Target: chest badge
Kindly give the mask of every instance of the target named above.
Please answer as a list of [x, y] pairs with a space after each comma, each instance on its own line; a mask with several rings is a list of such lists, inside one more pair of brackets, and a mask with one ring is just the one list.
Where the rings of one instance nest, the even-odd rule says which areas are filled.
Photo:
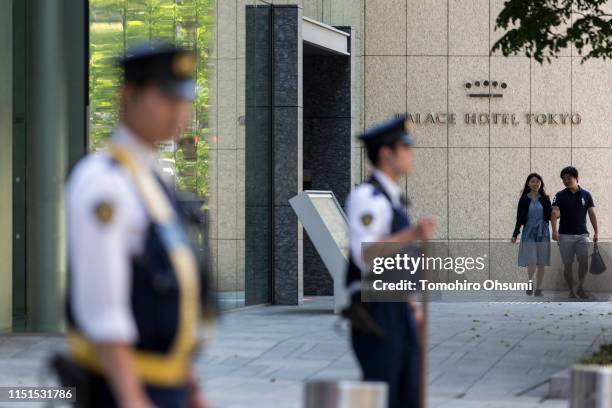
[[583, 196], [581, 199], [582, 206], [586, 206], [586, 202]]
[[368, 214], [364, 214], [361, 218], [361, 221], [364, 226], [369, 226], [373, 220], [373, 215], [370, 213], [366, 213]]
[[94, 212], [97, 219], [100, 223], [104, 224], [108, 224], [112, 220], [113, 214], [113, 209], [112, 205], [108, 202], [99, 202], [94, 208]]

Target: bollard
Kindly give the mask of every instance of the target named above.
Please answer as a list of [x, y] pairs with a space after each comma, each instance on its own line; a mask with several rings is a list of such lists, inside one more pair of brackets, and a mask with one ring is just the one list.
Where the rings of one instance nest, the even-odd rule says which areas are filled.
[[612, 368], [602, 366], [590, 365], [577, 365], [572, 368], [571, 375], [570, 408], [612, 408]]
[[304, 408], [387, 408], [388, 389], [387, 384], [383, 382], [345, 381], [311, 381], [305, 384], [304, 404]]

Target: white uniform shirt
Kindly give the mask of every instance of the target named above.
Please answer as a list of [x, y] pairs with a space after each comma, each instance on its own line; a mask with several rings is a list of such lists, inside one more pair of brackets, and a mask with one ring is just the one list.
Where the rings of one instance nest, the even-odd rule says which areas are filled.
[[401, 208], [401, 187], [382, 172], [374, 169], [373, 175], [380, 183], [393, 202], [393, 207], [383, 194], [374, 194], [375, 189], [371, 184], [365, 183], [360, 185], [352, 191], [347, 199], [346, 208], [350, 231], [349, 249], [358, 267], [363, 271], [364, 267], [361, 255], [363, 243], [376, 242], [390, 235], [393, 218], [393, 208]]
[[[65, 190], [71, 280], [70, 285], [70, 296], [74, 318], [85, 336], [95, 342], [108, 341], [135, 342], [138, 335], [131, 309], [131, 258], [143, 251], [146, 231], [150, 221], [144, 206], [127, 170], [120, 166], [113, 164], [107, 152], [93, 153], [78, 163], [67, 183]], [[140, 162], [150, 167], [154, 171], [158, 171], [158, 151], [140, 140], [124, 126], [119, 126], [112, 136], [112, 141], [127, 150]], [[98, 212], [102, 206], [106, 212]]]

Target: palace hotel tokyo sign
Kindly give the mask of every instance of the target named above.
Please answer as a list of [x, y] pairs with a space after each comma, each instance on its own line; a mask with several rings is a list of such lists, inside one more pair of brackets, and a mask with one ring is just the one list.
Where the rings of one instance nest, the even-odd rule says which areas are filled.
[[[408, 120], [415, 124], [450, 125], [454, 125], [459, 120], [468, 125], [506, 125], [515, 126], [520, 124], [522, 119], [528, 125], [579, 125], [582, 120], [581, 115], [577, 113], [526, 113], [522, 114], [501, 112], [499, 113], [477, 113], [471, 112], [459, 114], [460, 116], [455, 113], [440, 113], [431, 112], [427, 113], [412, 113], [408, 114]], [[468, 82], [464, 84], [467, 96], [471, 98], [486, 98], [490, 99], [503, 98], [504, 93], [508, 86], [505, 82], [484, 80], [480, 81]]]
[[[468, 125], [510, 125], [515, 126], [520, 124], [522, 119], [529, 125], [579, 125], [582, 120], [581, 115], [577, 113], [528, 113], [524, 114], [508, 113], [465, 113], [461, 115], [459, 120]], [[415, 124], [455, 125], [459, 116], [455, 113], [408, 113], [408, 120]]]

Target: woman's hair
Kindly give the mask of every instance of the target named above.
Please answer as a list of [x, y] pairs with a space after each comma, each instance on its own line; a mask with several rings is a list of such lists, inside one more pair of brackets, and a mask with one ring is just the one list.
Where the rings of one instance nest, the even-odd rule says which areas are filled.
[[530, 192], [531, 190], [530, 186], [529, 185], [529, 181], [534, 177], [536, 177], [541, 183], [541, 185], [539, 191], [540, 196], [544, 197], [548, 197], [548, 196], [545, 191], [545, 185], [543, 180], [541, 176], [537, 173], [532, 173], [527, 176], [521, 195], [521, 197]]

